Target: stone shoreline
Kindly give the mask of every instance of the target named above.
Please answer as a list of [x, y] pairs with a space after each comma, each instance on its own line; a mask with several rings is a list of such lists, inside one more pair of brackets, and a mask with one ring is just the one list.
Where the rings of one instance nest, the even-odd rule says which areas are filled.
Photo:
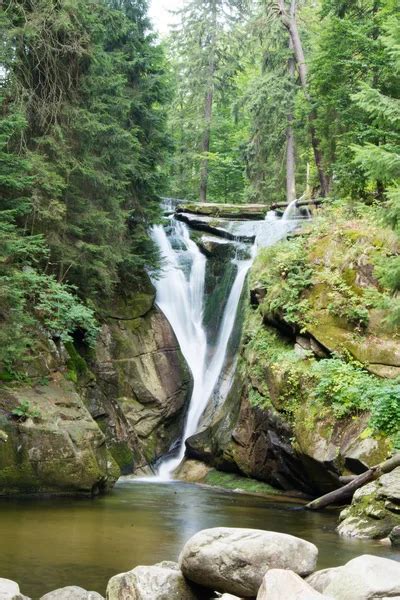
[[[252, 529], [218, 527], [200, 531], [189, 539], [183, 547], [177, 563], [166, 561], [150, 566], [138, 566], [126, 573], [118, 574], [109, 580], [106, 592], [106, 600], [243, 600], [247, 599], [266, 600], [369, 600], [388, 598], [400, 600], [400, 562], [371, 555], [358, 556], [342, 566], [316, 571], [318, 548], [312, 543], [288, 534]], [[40, 600], [103, 600], [101, 594], [75, 586], [69, 586], [45, 594]], [[17, 583], [7, 579], [0, 579], [0, 600], [30, 600], [21, 593]]]

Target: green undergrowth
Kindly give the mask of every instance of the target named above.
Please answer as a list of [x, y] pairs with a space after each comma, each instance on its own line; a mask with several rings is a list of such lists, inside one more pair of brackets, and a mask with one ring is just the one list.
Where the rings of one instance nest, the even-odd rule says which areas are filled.
[[208, 473], [205, 478], [203, 483], [208, 485], [217, 486], [225, 489], [236, 490], [253, 494], [276, 495], [282, 495], [282, 491], [275, 488], [266, 483], [235, 474], [222, 472], [212, 468]]
[[306, 330], [308, 325], [317, 324], [318, 318], [315, 313], [318, 308], [326, 309], [331, 316], [346, 322], [348, 326], [364, 334], [369, 324], [371, 308], [384, 311], [383, 324], [390, 333], [397, 333], [397, 327], [400, 323], [400, 300], [396, 294], [400, 287], [400, 248], [396, 234], [384, 224], [383, 209], [378, 207], [350, 206], [343, 202], [327, 204], [321, 215], [303, 231], [304, 235], [285, 240], [271, 247], [262, 249], [257, 256], [251, 275], [251, 286], [265, 289], [266, 294], [261, 303], [261, 311], [269, 318], [282, 320], [300, 330]]
[[[400, 379], [383, 379], [368, 373], [363, 366], [346, 354], [335, 354], [331, 357], [317, 360], [311, 353], [296, 353], [292, 341], [283, 339], [274, 329], [263, 324], [259, 312], [254, 310], [247, 315], [246, 327], [247, 337], [241, 367], [246, 374], [248, 383], [248, 396], [250, 404], [265, 409], [272, 409], [277, 411], [289, 421], [295, 424], [300, 408], [302, 415], [305, 404], [309, 407], [310, 415], [330, 416], [330, 420], [336, 421], [356, 417], [365, 412], [370, 412], [369, 426], [364, 435], [388, 436], [396, 447], [400, 447]], [[314, 418], [311, 418], [308, 426], [313, 428]]]

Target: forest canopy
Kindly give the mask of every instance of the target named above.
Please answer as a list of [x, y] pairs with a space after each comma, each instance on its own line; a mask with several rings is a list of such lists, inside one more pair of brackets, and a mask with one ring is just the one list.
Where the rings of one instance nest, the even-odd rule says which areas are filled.
[[37, 323], [44, 324], [53, 335], [67, 339], [77, 327], [83, 328], [90, 343], [96, 332], [95, 311], [118, 291], [131, 289], [141, 285], [144, 271], [157, 266], [158, 256], [148, 235], [148, 228], [159, 216], [160, 163], [169, 143], [165, 128], [165, 106], [168, 96], [163, 51], [155, 42], [146, 14], [147, 6], [142, 0], [57, 0], [4, 0], [1, 14], [1, 59], [2, 71], [0, 141], [0, 232], [0, 361], [9, 366], [31, 343], [29, 331]]

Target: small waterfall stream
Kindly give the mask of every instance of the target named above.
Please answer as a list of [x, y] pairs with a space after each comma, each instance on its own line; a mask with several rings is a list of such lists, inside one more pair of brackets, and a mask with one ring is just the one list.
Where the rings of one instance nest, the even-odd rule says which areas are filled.
[[287, 209], [284, 218], [280, 219], [270, 212], [264, 221], [251, 224], [256, 241], [247, 258], [239, 258], [242, 244], [237, 243], [237, 252], [233, 262], [236, 266], [236, 273], [225, 306], [216, 341], [213, 347], [208, 343], [206, 330], [203, 321], [205, 294], [206, 258], [197, 245], [190, 237], [188, 226], [171, 216], [167, 227], [160, 225], [153, 227], [152, 236], [160, 250], [164, 265], [161, 275], [153, 281], [156, 288], [156, 302], [167, 318], [175, 333], [183, 355], [192, 373], [193, 381], [193, 388], [182, 436], [173, 454], [163, 460], [159, 466], [157, 474], [153, 480], [165, 481], [170, 479], [184, 457], [186, 439], [197, 432], [201, 418], [224, 370], [229, 343], [235, 323], [239, 303], [247, 273], [251, 266], [257, 248], [275, 244], [297, 226], [297, 210], [294, 201]]

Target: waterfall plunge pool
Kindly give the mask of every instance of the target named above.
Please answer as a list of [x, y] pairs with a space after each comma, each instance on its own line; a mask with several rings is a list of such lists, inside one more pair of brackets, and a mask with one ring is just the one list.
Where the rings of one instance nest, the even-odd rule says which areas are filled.
[[300, 510], [292, 503], [270, 501], [263, 498], [219, 490], [203, 486], [178, 482], [162, 483], [132, 482], [120, 480], [111, 494], [91, 500], [87, 499], [56, 498], [0, 500], [0, 576], [17, 581], [20, 585], [22, 593], [36, 599], [45, 593], [67, 585], [75, 585], [104, 594], [109, 577], [139, 565], [148, 565], [164, 560], [176, 560], [185, 541], [196, 532], [205, 528], [220, 526], [246, 527], [278, 531], [299, 536], [316, 544], [319, 549], [319, 568], [340, 565], [359, 554], [370, 553], [400, 560], [399, 553], [377, 542], [342, 539], [335, 532], [337, 513], [313, 513]]

